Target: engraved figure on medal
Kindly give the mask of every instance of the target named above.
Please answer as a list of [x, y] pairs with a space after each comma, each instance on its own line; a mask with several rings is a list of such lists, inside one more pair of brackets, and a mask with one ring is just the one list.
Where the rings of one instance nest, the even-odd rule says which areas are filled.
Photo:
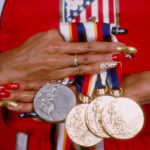
[[142, 111], [140, 107], [137, 103], [130, 99], [126, 98], [120, 97], [106, 105], [102, 112], [102, 122], [103, 126], [108, 133], [112, 136], [119, 139], [128, 139], [133, 137], [138, 134], [141, 130], [143, 126], [144, 122], [144, 116]]
[[49, 122], [59, 122], [65, 120], [66, 117], [68, 113], [76, 104], [76, 99], [74, 94], [67, 86], [59, 84], [47, 84], [47, 85], [40, 89], [37, 93], [34, 98], [34, 108], [39, 117], [40, 117], [45, 120]]
[[111, 96], [101, 96], [99, 97], [98, 97], [90, 103], [88, 107], [87, 106], [86, 115], [86, 122], [88, 127], [91, 131], [91, 132], [99, 137], [103, 138], [107, 138], [110, 137], [106, 132], [103, 127], [102, 124], [102, 112], [105, 106], [106, 105], [107, 105], [113, 100], [115, 99]]
[[91, 133], [89, 129], [87, 127], [85, 120], [85, 112], [87, 108], [88, 104], [82, 104], [80, 105], [79, 105], [75, 107], [71, 110], [67, 116], [65, 124], [67, 133], [69, 137], [70, 137], [72, 141], [78, 145], [86, 147], [93, 146], [100, 142], [102, 139], [98, 137]]

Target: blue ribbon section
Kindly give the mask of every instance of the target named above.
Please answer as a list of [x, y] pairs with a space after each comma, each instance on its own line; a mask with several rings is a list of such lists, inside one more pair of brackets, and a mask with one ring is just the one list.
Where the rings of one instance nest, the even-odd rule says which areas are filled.
[[95, 87], [97, 88], [95, 89], [100, 89], [106, 87], [102, 84], [99, 73], [98, 75]]
[[76, 87], [79, 93], [82, 93], [82, 87], [84, 80], [84, 76], [75, 76], [74, 81]]
[[114, 89], [119, 89], [120, 88], [119, 77], [117, 73], [117, 72], [116, 68], [111, 68], [113, 69], [108, 69], [107, 72], [107, 83], [109, 87], [109, 88]]
[[103, 40], [106, 41], [110, 42], [111, 41], [111, 37], [110, 24], [102, 23], [102, 27], [103, 31], [102, 30], [103, 34]]
[[77, 23], [77, 27], [78, 37], [78, 41], [81, 42], [87, 42], [86, 31], [84, 26], [83, 23]]

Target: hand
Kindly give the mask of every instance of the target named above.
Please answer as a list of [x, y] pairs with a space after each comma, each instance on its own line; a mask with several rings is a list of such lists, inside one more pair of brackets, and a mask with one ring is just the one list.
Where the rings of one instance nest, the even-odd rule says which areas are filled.
[[150, 103], [150, 77], [149, 79], [150, 75], [150, 71], [146, 71], [148, 72], [135, 73], [135, 74], [128, 75], [124, 77], [123, 76], [123, 81], [122, 85], [123, 89], [123, 96], [128, 97], [136, 101], [137, 103], [142, 104]]
[[[49, 80], [44, 80], [40, 81], [40, 80], [38, 81], [21, 81], [19, 82], [20, 88], [18, 85], [16, 89], [15, 88], [10, 88], [10, 84], [11, 86], [12, 87], [12, 83], [9, 83], [4, 86], [5, 88], [1, 91], [0, 92], [0, 96], [2, 99], [2, 101], [12, 101], [17, 103], [19, 105], [16, 107], [7, 107], [9, 110], [19, 112], [34, 112], [33, 104], [33, 100], [36, 93], [39, 89], [51, 81]], [[69, 87], [74, 91], [72, 92], [76, 93], [76, 88], [72, 85], [70, 86]], [[13, 90], [6, 90], [8, 89], [15, 89]], [[13, 86], [15, 84], [14, 82]], [[1, 88], [2, 90], [2, 87]]]
[[[46, 32], [37, 34], [32, 37], [26, 41], [23, 45], [11, 51], [0, 54], [0, 83], [6, 83], [18, 80], [32, 80], [55, 79], [60, 79], [66, 77], [70, 75], [82, 75], [92, 73], [97, 73], [105, 70], [100, 70], [99, 66], [101, 62], [113, 61], [111, 56], [115, 53], [118, 46], [122, 45], [121, 43], [107, 42], [100, 42], [78, 43], [65, 43], [58, 30], [51, 30]], [[75, 53], [77, 55], [78, 63], [78, 67], [72, 67]]]

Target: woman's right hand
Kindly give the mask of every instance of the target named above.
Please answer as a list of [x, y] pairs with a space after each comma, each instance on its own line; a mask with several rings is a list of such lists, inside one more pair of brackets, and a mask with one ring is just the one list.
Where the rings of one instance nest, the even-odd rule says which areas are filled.
[[[109, 61], [113, 61], [112, 56], [116, 51], [117, 47], [122, 45], [121, 43], [109, 42], [97, 42], [75, 43], [66, 43], [60, 34], [58, 30], [52, 30], [45, 32], [36, 34], [27, 40], [24, 44], [19, 47], [7, 52], [0, 54], [0, 80], [1, 84], [20, 80], [28, 80], [59, 79], [72, 75], [77, 75], [92, 74], [97, 73], [105, 70], [100, 70], [100, 63]], [[74, 55], [77, 55], [78, 63], [78, 67], [73, 67]]]

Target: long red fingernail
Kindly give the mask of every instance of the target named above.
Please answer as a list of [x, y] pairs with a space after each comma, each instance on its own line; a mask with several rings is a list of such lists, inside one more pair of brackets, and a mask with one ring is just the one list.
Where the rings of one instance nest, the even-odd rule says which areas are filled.
[[112, 55], [112, 60], [115, 61], [123, 61], [121, 62], [125, 61], [128, 61], [133, 59], [133, 58], [130, 54], [122, 53], [118, 53], [120, 54], [116, 54]]
[[20, 88], [20, 84], [18, 83], [7, 83], [9, 84], [4, 84], [0, 87], [1, 90], [2, 88], [1, 87], [3, 87], [3, 89], [8, 90], [15, 90]]
[[0, 98], [6, 98], [10, 97], [10, 92], [3, 90], [1, 90], [0, 93]]

